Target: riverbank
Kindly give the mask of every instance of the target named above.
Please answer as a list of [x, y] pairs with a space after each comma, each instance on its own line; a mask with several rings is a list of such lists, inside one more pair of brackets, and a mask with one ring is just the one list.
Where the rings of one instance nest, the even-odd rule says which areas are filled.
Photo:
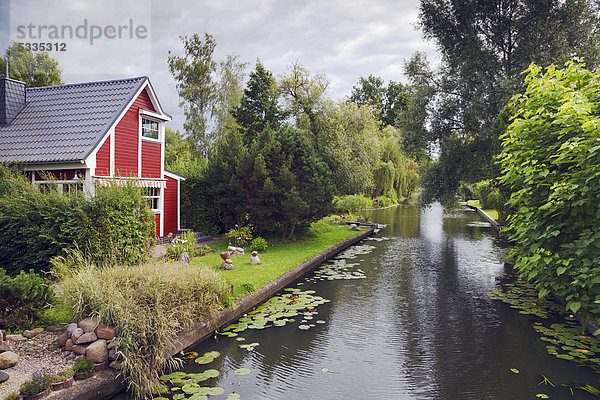
[[[232, 271], [219, 271], [232, 287], [235, 303], [233, 307], [221, 311], [207, 320], [198, 323], [177, 335], [165, 355], [170, 356], [199, 341], [212, 335], [216, 329], [231, 322], [255, 306], [268, 299], [275, 293], [301, 277], [341, 251], [373, 233], [374, 226], [359, 232], [349, 230], [347, 226], [328, 223], [329, 227], [314, 238], [293, 243], [279, 243], [261, 255], [261, 265], [249, 265], [249, 256], [233, 256], [236, 269]], [[72, 389], [62, 391], [51, 395], [51, 399], [67, 400], [76, 399], [108, 399], [124, 390], [123, 378], [115, 370], [107, 371], [93, 378], [93, 381], [76, 382]], [[192, 261], [192, 266], [202, 264], [212, 269], [218, 268], [220, 258], [218, 252]], [[256, 290], [248, 290], [251, 283], [265, 282]], [[217, 247], [226, 247], [226, 243], [221, 243]], [[287, 250], [287, 255], [282, 253]]]
[[[501, 239], [508, 241], [506, 237], [501, 231], [504, 226], [498, 222], [482, 209], [476, 206], [467, 203], [466, 206], [471, 209], [472, 209], [479, 215], [482, 220], [489, 223], [494, 231], [498, 234]], [[582, 316], [578, 310], [574, 315], [583, 327], [591, 334], [600, 340], [600, 334], [594, 335], [593, 334], [598, 331], [600, 327]], [[555, 295], [551, 295], [556, 301], [566, 307], [567, 302], [565, 298]]]

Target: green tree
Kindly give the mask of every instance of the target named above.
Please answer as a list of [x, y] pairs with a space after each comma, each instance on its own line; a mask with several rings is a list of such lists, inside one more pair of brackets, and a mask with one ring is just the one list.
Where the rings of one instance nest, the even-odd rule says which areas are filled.
[[354, 85], [349, 100], [359, 105], [372, 105], [379, 113], [383, 126], [390, 125], [394, 126], [397, 117], [406, 107], [407, 98], [404, 85], [398, 82], [390, 81], [386, 87], [382, 78], [370, 75], [367, 78], [361, 77], [355, 87]]
[[198, 151], [206, 151], [212, 142], [209, 132], [209, 123], [215, 100], [216, 84], [213, 78], [213, 74], [216, 70], [216, 63], [213, 59], [213, 55], [216, 45], [216, 41], [212, 35], [206, 33], [202, 39], [197, 33], [190, 37], [180, 36], [184, 46], [185, 57], [174, 56], [169, 50], [168, 64], [170, 71], [177, 82], [176, 86], [181, 100], [180, 105], [184, 110], [186, 118], [184, 128], [191, 137]]
[[214, 58], [214, 51], [217, 44], [213, 35], [206, 33], [202, 39], [197, 33], [190, 37], [180, 36], [184, 46], [185, 55], [181, 57], [175, 55], [169, 50], [168, 64], [170, 71], [177, 82], [176, 86], [186, 118], [184, 126], [187, 135], [191, 138], [195, 148], [198, 153], [206, 156], [210, 148], [223, 134], [226, 127], [231, 121], [228, 115], [230, 109], [239, 102], [243, 77], [246, 64], [241, 62], [238, 57], [233, 55], [227, 56], [226, 60], [219, 63]]
[[[205, 158], [198, 155], [190, 138], [183, 135], [178, 131], [173, 130], [167, 127], [165, 130], [165, 168], [172, 171], [183, 175], [187, 178], [200, 175], [204, 172], [207, 162]], [[186, 185], [184, 180], [183, 186]]]
[[325, 98], [325, 94], [329, 86], [329, 81], [326, 76], [321, 74], [311, 75], [309, 70], [297, 63], [292, 63], [288, 68], [288, 72], [281, 76], [279, 84], [282, 94], [288, 105], [288, 110], [295, 119], [296, 127], [310, 136], [314, 136], [315, 132], [322, 128], [320, 125], [320, 116], [321, 106]]
[[[25, 82], [27, 87], [38, 87], [59, 85], [63, 83], [61, 77], [61, 72], [58, 62], [49, 56], [47, 52], [39, 52], [35, 53], [22, 47], [18, 43], [13, 42], [6, 52], [6, 58], [9, 64], [9, 78]], [[0, 76], [5, 78], [6, 64], [6, 59], [0, 59]]]
[[[425, 37], [435, 41], [443, 57], [439, 73], [431, 82], [437, 93], [430, 124], [432, 141], [436, 141], [447, 156], [440, 158], [439, 163], [452, 162], [460, 159], [469, 166], [448, 164], [436, 170], [447, 175], [434, 177], [438, 183], [443, 179], [454, 180], [443, 187], [454, 191], [460, 179], [471, 183], [497, 174], [493, 159], [500, 151], [498, 139], [500, 132], [496, 131], [494, 123], [498, 115], [512, 96], [520, 91], [522, 79], [520, 74], [532, 61], [544, 65], [566, 61], [574, 55], [584, 56], [594, 67], [598, 60], [598, 32], [597, 4], [586, 0], [549, 1], [525, 0], [496, 0], [483, 2], [474, 0], [422, 0], [420, 7], [420, 21]], [[471, 156], [451, 155], [451, 151], [463, 151], [456, 143], [458, 138], [469, 143]], [[435, 187], [434, 181], [429, 187]]]
[[244, 143], [248, 145], [264, 130], [269, 126], [273, 127], [277, 127], [282, 123], [286, 116], [279, 106], [279, 92], [273, 74], [264, 67], [260, 60], [257, 60], [254, 71], [250, 73], [249, 80], [239, 105], [233, 108], [232, 113], [233, 116], [239, 126], [243, 136]]
[[513, 98], [514, 118], [506, 133], [502, 136], [503, 148], [501, 155], [503, 181], [513, 192], [508, 203], [512, 210], [507, 220], [515, 247], [512, 253], [517, 259], [515, 266], [527, 279], [540, 282], [540, 297], [548, 294], [551, 290], [568, 301], [567, 308], [574, 312], [581, 311], [598, 324], [600, 320], [600, 227], [596, 222], [600, 213], [600, 178], [598, 121], [600, 117], [600, 73], [586, 70], [583, 63], [575, 61], [567, 63], [563, 70], [550, 65], [546, 70], [533, 64], [528, 68], [525, 80], [525, 92]]

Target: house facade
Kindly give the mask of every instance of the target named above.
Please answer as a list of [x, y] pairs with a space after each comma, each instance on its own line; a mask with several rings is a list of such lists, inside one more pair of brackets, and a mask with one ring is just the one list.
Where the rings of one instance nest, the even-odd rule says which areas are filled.
[[25, 83], [6, 78], [0, 79], [0, 162], [18, 163], [24, 167], [33, 183], [42, 189], [51, 185], [64, 194], [73, 191], [83, 191], [88, 196], [93, 196], [98, 186], [131, 184], [139, 187], [155, 215], [157, 237], [180, 231], [180, 183], [185, 177], [164, 169], [165, 125], [171, 118], [162, 108], [148, 77], [126, 79], [26, 89]]

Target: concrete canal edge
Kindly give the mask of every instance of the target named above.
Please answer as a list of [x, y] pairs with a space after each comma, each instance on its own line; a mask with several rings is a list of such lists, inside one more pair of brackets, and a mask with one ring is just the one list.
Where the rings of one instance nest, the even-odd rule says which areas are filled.
[[352, 245], [373, 234], [375, 229], [374, 226], [371, 226], [360, 234], [345, 240], [327, 249], [321, 253], [311, 258], [264, 286], [256, 292], [248, 295], [238, 301], [234, 308], [229, 308], [221, 311], [214, 317], [210, 320], [201, 322], [197, 324], [190, 329], [179, 334], [174, 342], [174, 346], [167, 355], [171, 356], [190, 346], [211, 336], [216, 330], [229, 324], [256, 306], [262, 303], [287, 286], [296, 281], [315, 269], [324, 262]]
[[479, 207], [466, 204], [467, 207], [475, 211], [479, 215], [481, 219], [490, 224], [494, 232], [503, 240], [508, 240], [502, 232], [501, 233], [503, 226]]
[[[222, 310], [209, 320], [203, 321], [196, 324], [189, 329], [178, 334], [173, 342], [173, 346], [168, 352], [167, 356], [172, 356], [192, 345], [208, 338], [213, 335], [216, 330], [229, 324], [256, 306], [262, 303], [287, 286], [296, 281], [315, 269], [324, 262], [356, 243], [373, 234], [376, 229], [373, 225], [360, 234], [345, 240], [329, 248], [299, 265], [263, 287], [256, 292], [248, 295], [239, 300], [234, 307]], [[75, 382], [71, 388], [52, 393], [46, 399], [53, 400], [103, 400], [108, 399], [126, 390], [127, 386], [121, 374], [117, 370], [111, 369], [97, 372], [94, 376], [85, 380]]]

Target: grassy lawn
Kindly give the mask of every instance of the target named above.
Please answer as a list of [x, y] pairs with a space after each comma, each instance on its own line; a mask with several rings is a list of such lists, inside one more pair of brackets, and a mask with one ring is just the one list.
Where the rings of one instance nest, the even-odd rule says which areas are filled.
[[261, 265], [250, 265], [250, 251], [246, 249], [246, 254], [242, 256], [231, 256], [235, 269], [230, 271], [221, 270], [220, 266], [222, 262], [219, 252], [225, 251], [229, 242], [225, 240], [211, 245], [211, 247], [219, 249], [219, 251], [191, 260], [191, 265], [204, 265], [215, 269], [219, 274], [223, 276], [229, 285], [233, 285], [233, 295], [236, 300], [251, 292], [255, 291], [312, 257], [332, 246], [361, 232], [350, 231], [347, 225], [338, 225], [328, 222], [328, 218], [318, 222], [318, 235], [299, 241], [270, 244], [265, 252], [259, 253]]
[[[497, 210], [493, 209], [484, 209], [482, 210], [495, 220], [498, 221], [499, 215]], [[468, 204], [472, 206], [479, 207], [480, 207], [480, 201], [478, 200], [468, 200]]]

